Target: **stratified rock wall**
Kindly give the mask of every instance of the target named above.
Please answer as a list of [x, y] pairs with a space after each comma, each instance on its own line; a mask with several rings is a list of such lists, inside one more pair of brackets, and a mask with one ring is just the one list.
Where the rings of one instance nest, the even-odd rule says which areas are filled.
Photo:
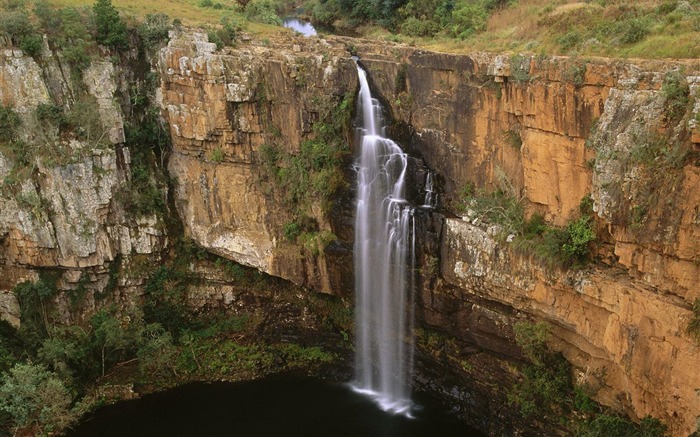
[[[295, 39], [293, 43], [252, 43], [233, 50], [217, 51], [206, 35], [195, 32], [176, 34], [160, 53], [159, 67], [162, 81], [162, 108], [173, 138], [173, 152], [169, 162], [169, 172], [176, 180], [176, 203], [188, 234], [202, 247], [238, 262], [327, 293], [350, 285], [333, 283], [325, 255], [313, 256], [304, 252], [304, 248], [284, 239], [283, 226], [292, 219], [292, 211], [270, 194], [275, 188], [265, 182], [259, 153], [262, 145], [274, 143], [287, 153], [298, 153], [302, 141], [313, 137], [312, 127], [319, 119], [319, 100], [331, 96], [342, 98], [347, 92], [354, 93], [357, 87], [355, 65], [342, 45], [332, 45], [320, 39]], [[339, 233], [327, 213], [314, 207], [313, 217], [322, 229]]]
[[[0, 290], [2, 294], [2, 317], [17, 325], [19, 312], [11, 289], [19, 282], [37, 279], [39, 270], [50, 269], [61, 273], [58, 285], [59, 290], [73, 290], [80, 277], [88, 278], [88, 289], [100, 292], [104, 289], [108, 281], [109, 266], [117, 255], [145, 254], [157, 256], [166, 243], [164, 228], [158, 217], [134, 217], [117, 198], [129, 177], [130, 154], [124, 146], [124, 118], [120, 105], [118, 91], [121, 72], [110, 61], [94, 61], [82, 74], [82, 84], [72, 83], [60, 62], [60, 56], [46, 49], [41, 68], [35, 60], [16, 49], [3, 49], [0, 53], [0, 102], [15, 111], [21, 119], [18, 136], [24, 143], [31, 158], [28, 167], [15, 162], [0, 150]], [[40, 104], [56, 105], [67, 111], [75, 102], [73, 97], [82, 93], [76, 86], [83, 87], [85, 94], [94, 100], [101, 130], [98, 138], [61, 137], [56, 129], [37, 119], [37, 108]], [[7, 145], [10, 139], [0, 139]]]
[[[187, 235], [206, 250], [318, 291], [346, 294], [352, 290], [352, 197], [343, 189], [331, 212], [318, 201], [306, 211], [320, 232], [334, 233], [339, 239], [319, 252], [284, 237], [293, 214], [264, 170], [261, 146], [274, 143], [283, 153], [298, 154], [304, 141], [315, 138], [321, 103], [357, 92], [356, 70], [349, 51], [358, 55], [392, 120], [391, 135], [435, 173], [442, 207], [438, 212], [420, 211], [421, 274], [417, 313], [421, 327], [444, 340], [440, 351], [421, 345], [418, 384], [445, 395], [465, 417], [478, 414], [477, 426], [496, 434], [516, 428], [504, 397], [517, 376], [512, 365], [522, 359], [511, 328], [519, 320], [545, 320], [554, 328], [552, 346], [576, 366], [576, 381], [594, 390], [594, 399], [640, 418], [650, 414], [668, 423], [674, 435], [684, 436], [695, 430], [700, 412], [700, 348], [686, 332], [692, 302], [700, 296], [700, 197], [700, 177], [696, 151], [698, 106], [690, 107], [698, 92], [699, 74], [693, 65], [674, 62], [591, 60], [486, 54], [454, 55], [427, 52], [411, 47], [344, 38], [274, 36], [270, 40], [241, 42], [238, 47], [217, 50], [204, 33], [188, 30], [175, 33], [157, 56], [158, 104], [172, 137], [172, 151], [164, 158], [172, 180], [174, 203]], [[0, 315], [15, 325], [20, 315], [11, 288], [22, 280], [37, 279], [40, 269], [61, 269], [61, 290], [73, 289], [86, 272], [94, 290], [106, 289], [110, 264], [121, 255], [127, 266], [138, 256], [142, 265], [154, 261], [168, 242], [161, 217], [136, 218], [122, 206], [118, 194], [129, 178], [130, 155], [123, 146], [125, 113], [119, 103], [128, 72], [108, 61], [96, 61], [84, 72], [84, 84], [97, 105], [108, 147], [68, 139], [57, 144], [73, 154], [66, 162], [37, 159], [30, 175], [0, 192]], [[596, 263], [579, 270], [549, 268], [497, 238], [498, 229], [451, 215], [449, 207], [467, 183], [486, 190], [506, 185], [521, 195], [529, 214], [541, 213], [550, 225], [562, 226], [577, 216], [581, 200], [590, 194], [596, 215]], [[42, 65], [10, 48], [0, 54], [0, 101], [16, 109], [23, 121], [20, 138], [35, 145], [43, 138], [35, 110], [40, 103], [70, 104], [73, 86], [58, 54], [45, 52]], [[669, 115], [669, 93], [662, 88], [670, 72], [689, 83], [688, 108]], [[209, 294], [227, 304], [215, 281], [203, 287], [195, 306], [206, 309]], [[0, 180], [14, 174], [12, 158], [0, 153]], [[141, 283], [122, 280], [120, 285], [137, 291]], [[660, 141], [674, 148], [653, 151]], [[347, 187], [355, 184], [348, 164]]]
[[[439, 276], [422, 289], [421, 310], [423, 322], [464, 342], [463, 353], [451, 358], [453, 362], [478, 360], [481, 353], [517, 359], [518, 353], [513, 341], [512, 324], [527, 317], [549, 322], [553, 327], [554, 345], [577, 369], [576, 381], [594, 390], [596, 399], [639, 418], [650, 414], [668, 423], [674, 435], [686, 435], [696, 429], [700, 410], [699, 347], [686, 332], [692, 302], [700, 296], [700, 239], [697, 145], [691, 142], [697, 110], [690, 104], [697, 90], [695, 66], [680, 63], [647, 61], [621, 61], [480, 54], [466, 56], [432, 53], [405, 47], [385, 47], [353, 41], [354, 49], [370, 72], [375, 88], [397, 122], [397, 134], [426, 161], [442, 181], [447, 203], [457, 198], [459, 189], [469, 183], [489, 190], [508, 185], [521, 194], [530, 213], [539, 212], [552, 225], [563, 225], [577, 216], [581, 199], [590, 194], [596, 212], [598, 247], [596, 266], [576, 270], [548, 269], [526, 254], [519, 253], [495, 237], [499, 228], [472, 225], [470, 219], [447, 218], [439, 229]], [[670, 99], [663, 86], [671, 74], [689, 83], [690, 101], [674, 116], [669, 116]], [[674, 145], [670, 150], [648, 152], [659, 145]]]

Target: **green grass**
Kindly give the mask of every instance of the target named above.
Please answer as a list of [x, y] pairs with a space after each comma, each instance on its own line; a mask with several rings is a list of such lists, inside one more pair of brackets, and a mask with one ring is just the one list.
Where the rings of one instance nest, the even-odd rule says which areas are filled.
[[360, 30], [366, 37], [407, 43], [431, 50], [458, 53], [467, 53], [475, 51], [504, 52], [521, 52], [630, 58], [700, 58], [700, 1], [689, 1], [689, 10], [675, 11], [678, 2], [650, 1], [641, 3], [611, 2], [588, 2], [537, 0], [519, 0], [493, 10], [489, 16], [484, 30], [472, 33], [463, 38], [455, 38], [442, 31], [432, 38], [393, 34], [375, 25], [360, 26]]
[[[133, 25], [144, 20], [148, 14], [166, 13], [172, 19], [179, 19], [184, 26], [218, 26], [223, 16], [230, 16], [241, 22], [245, 20], [240, 7], [235, 0], [219, 0], [214, 3], [220, 3], [223, 8], [206, 7], [200, 6], [201, 0], [154, 0], [150, 1], [134, 0], [112, 0], [113, 5], [119, 10], [122, 16], [129, 24]], [[245, 30], [254, 35], [267, 35], [279, 31], [281, 27], [255, 22], [246, 22]], [[92, 7], [94, 0], [49, 0], [49, 4], [59, 7]]]

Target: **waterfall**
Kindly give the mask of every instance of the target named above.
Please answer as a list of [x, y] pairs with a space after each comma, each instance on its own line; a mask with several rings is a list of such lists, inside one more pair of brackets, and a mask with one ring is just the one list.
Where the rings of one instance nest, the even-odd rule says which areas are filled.
[[424, 200], [423, 204], [423, 208], [427, 208], [432, 209], [437, 205], [437, 194], [434, 189], [433, 173], [429, 171], [426, 173], [425, 192]]
[[411, 289], [412, 267], [408, 261], [414, 262], [413, 209], [405, 198], [408, 157], [396, 143], [385, 137], [381, 106], [371, 95], [365, 72], [358, 66], [360, 86], [359, 103], [362, 119], [360, 154], [357, 165], [358, 181], [354, 251], [356, 302], [356, 366], [355, 389], [374, 398], [385, 411], [410, 415], [413, 354], [413, 306]]

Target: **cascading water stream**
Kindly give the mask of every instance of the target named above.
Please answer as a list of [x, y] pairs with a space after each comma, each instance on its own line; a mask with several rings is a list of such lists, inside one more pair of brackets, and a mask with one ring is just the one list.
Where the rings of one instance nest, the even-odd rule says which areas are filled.
[[422, 207], [425, 208], [434, 208], [437, 203], [437, 194], [434, 188], [434, 181], [433, 173], [429, 171], [426, 173], [425, 190], [425, 194], [424, 201]]
[[358, 66], [360, 86], [359, 104], [361, 108], [362, 122], [360, 154], [358, 164], [358, 184], [354, 258], [356, 286], [356, 370], [355, 389], [372, 396], [385, 411], [410, 415], [412, 404], [410, 400], [413, 358], [413, 307], [410, 276], [413, 268], [409, 261], [414, 262], [413, 209], [405, 198], [408, 157], [395, 142], [385, 137], [381, 106], [371, 95], [365, 72]]

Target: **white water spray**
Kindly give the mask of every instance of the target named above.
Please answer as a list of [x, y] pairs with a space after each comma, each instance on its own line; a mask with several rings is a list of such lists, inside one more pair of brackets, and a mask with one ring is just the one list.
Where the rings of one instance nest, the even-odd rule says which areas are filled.
[[407, 156], [396, 143], [385, 137], [381, 107], [371, 95], [365, 72], [358, 66], [360, 89], [359, 103], [363, 119], [360, 153], [358, 164], [358, 184], [354, 257], [356, 288], [356, 370], [355, 389], [374, 398], [385, 411], [410, 415], [412, 404], [410, 400], [413, 360], [413, 306], [411, 288], [412, 266], [409, 261], [414, 263], [413, 208], [405, 199], [405, 180], [408, 162]]
[[437, 205], [437, 194], [434, 188], [434, 177], [432, 172], [428, 171], [426, 174], [425, 188], [425, 192], [424, 201], [422, 207], [432, 209]]

